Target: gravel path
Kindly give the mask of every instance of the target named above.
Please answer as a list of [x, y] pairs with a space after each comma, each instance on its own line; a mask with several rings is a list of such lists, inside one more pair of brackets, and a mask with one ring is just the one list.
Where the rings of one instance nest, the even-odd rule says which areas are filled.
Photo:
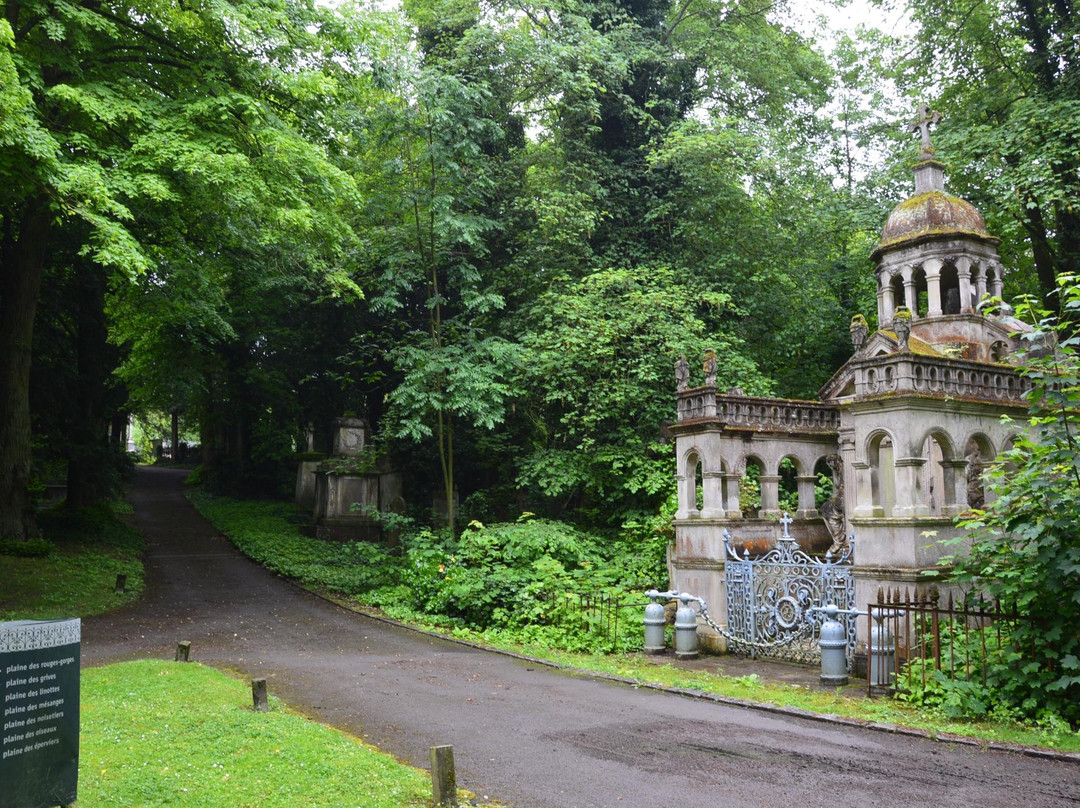
[[417, 634], [351, 613], [296, 589], [241, 556], [182, 498], [180, 471], [141, 469], [133, 495], [136, 522], [148, 540], [147, 593], [139, 603], [117, 613], [83, 620], [83, 665], [143, 657], [172, 658], [177, 640], [191, 640], [193, 659], [268, 680], [270, 691], [311, 717], [364, 738], [410, 763], [426, 768], [430, 745], [454, 744], [459, 786], [519, 808], [670, 808], [674, 806], [853, 806], [978, 806], [982, 808], [1056, 808], [1080, 804], [1080, 765], [780, 716], [581, 677]]

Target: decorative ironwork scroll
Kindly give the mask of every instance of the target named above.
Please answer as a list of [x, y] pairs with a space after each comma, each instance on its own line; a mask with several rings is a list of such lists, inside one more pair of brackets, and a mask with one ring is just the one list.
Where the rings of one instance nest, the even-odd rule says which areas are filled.
[[[852, 535], [844, 552], [838, 558], [826, 553], [825, 559], [816, 559], [800, 549], [788, 530], [792, 520], [786, 513], [781, 521], [783, 529], [775, 547], [757, 559], [751, 559], [747, 550], [741, 559], [732, 545], [730, 533], [724, 529], [725, 555], [725, 590], [728, 624], [726, 634], [735, 652], [766, 656], [807, 664], [816, 664], [821, 661], [817, 641], [823, 614], [810, 609], [832, 603], [842, 610], [856, 609], [853, 572], [854, 539]], [[856, 617], [841, 616], [846, 628], [848, 662], [850, 667], [856, 643]], [[811, 624], [812, 630], [807, 632], [807, 623]]]

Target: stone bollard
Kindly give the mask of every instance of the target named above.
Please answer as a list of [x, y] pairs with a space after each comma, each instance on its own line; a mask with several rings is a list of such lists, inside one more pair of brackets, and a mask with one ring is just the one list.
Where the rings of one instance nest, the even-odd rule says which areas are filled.
[[892, 687], [895, 670], [895, 647], [890, 629], [885, 622], [887, 615], [879, 611], [874, 614], [874, 624], [871, 629], [869, 649], [868, 672], [869, 685], [872, 690], [885, 689]]
[[114, 589], [114, 593], [124, 593], [126, 590], [127, 574], [117, 574]]
[[251, 683], [253, 702], [253, 711], [262, 713], [269, 712], [268, 696], [267, 689], [267, 680], [264, 678], [251, 679]]
[[819, 636], [819, 647], [821, 655], [821, 668], [820, 681], [825, 685], [842, 686], [849, 683], [848, 675], [846, 653], [847, 640], [845, 626], [835, 619], [840, 611], [836, 605], [831, 603], [824, 606], [825, 619], [821, 626]]
[[644, 594], [652, 601], [645, 607], [644, 630], [645, 635], [644, 650], [645, 654], [661, 654], [665, 652], [666, 610], [661, 600], [665, 601], [675, 596], [675, 592], [666, 592], [662, 593], [653, 588]]
[[697, 613], [689, 604], [693, 596], [683, 593], [678, 596], [680, 605], [676, 613], [675, 624], [675, 651], [677, 659], [693, 659], [698, 658]]
[[180, 641], [177, 646], [176, 652], [175, 661], [180, 662], [189, 662], [190, 649], [191, 645], [191, 641]]

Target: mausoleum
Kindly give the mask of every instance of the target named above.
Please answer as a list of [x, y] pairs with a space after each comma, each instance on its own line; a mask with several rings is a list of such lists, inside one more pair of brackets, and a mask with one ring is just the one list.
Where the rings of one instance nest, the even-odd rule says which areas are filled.
[[[704, 597], [722, 626], [727, 619], [724, 586], [726, 528], [738, 549], [765, 550], [779, 535], [781, 483], [794, 488], [791, 533], [805, 551], [840, 553], [854, 534], [855, 604], [862, 608], [876, 598], [879, 587], [910, 587], [922, 581], [943, 555], [942, 541], [958, 534], [953, 517], [983, 501], [982, 470], [1014, 438], [1018, 427], [1002, 421], [1002, 415], [1023, 419], [1022, 380], [1009, 358], [1020, 345], [1016, 334], [1029, 329], [994, 299], [1002, 297], [1006, 272], [998, 252], [999, 240], [988, 232], [982, 216], [970, 203], [945, 192], [944, 166], [935, 158], [928, 127], [940, 117], [924, 108], [912, 128], [922, 134], [922, 148], [914, 170], [914, 193], [892, 210], [871, 257], [877, 281], [876, 331], [861, 315], [851, 321], [852, 355], [811, 401], [761, 398], [718, 389], [707, 359], [705, 385], [691, 386], [685, 358], [677, 366], [677, 421], [675, 426], [679, 504], [670, 561], [673, 588]], [[815, 484], [821, 471], [833, 478], [833, 494], [820, 508], [815, 499]], [[760, 493], [760, 506], [747, 512], [740, 504], [751, 477]], [[702, 626], [702, 641], [723, 648], [719, 636]]]

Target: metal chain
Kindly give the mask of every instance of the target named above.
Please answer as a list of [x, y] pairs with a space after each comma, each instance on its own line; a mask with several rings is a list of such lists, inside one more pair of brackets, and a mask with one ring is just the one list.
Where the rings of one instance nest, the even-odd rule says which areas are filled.
[[802, 629], [795, 633], [774, 641], [754, 641], [739, 637], [720, 627], [711, 617], [704, 601], [700, 599], [696, 599], [699, 606], [699, 614], [713, 630], [730, 642], [736, 645], [764, 651], [786, 646], [804, 638], [812, 632], [813, 624], [811, 620], [804, 620]]

